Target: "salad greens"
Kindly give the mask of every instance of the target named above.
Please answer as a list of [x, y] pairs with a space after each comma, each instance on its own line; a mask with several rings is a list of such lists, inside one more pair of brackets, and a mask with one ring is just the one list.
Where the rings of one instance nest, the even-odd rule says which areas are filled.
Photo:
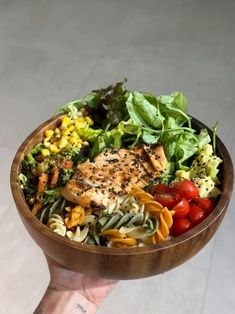
[[60, 109], [58, 113], [70, 113], [76, 116], [77, 112], [83, 108], [91, 115], [95, 123], [93, 130], [91, 128], [83, 129], [81, 136], [91, 143], [89, 158], [91, 159], [106, 148], [113, 147], [133, 147], [137, 145], [161, 143], [164, 147], [165, 154], [169, 162], [171, 163], [170, 172], [174, 173], [178, 169], [187, 170], [189, 167], [189, 159], [204, 145], [211, 141], [206, 129], [201, 130], [200, 134], [196, 134], [196, 132], [191, 126], [191, 119], [187, 112], [188, 103], [186, 98], [183, 93], [177, 91], [169, 95], [164, 95], [156, 96], [152, 94], [127, 90], [125, 87], [126, 80], [99, 90], [94, 90], [84, 98], [76, 100], [67, 104]]
[[[220, 183], [218, 175], [220, 165], [222, 161], [216, 154], [216, 124], [213, 129], [212, 144], [207, 129], [195, 130], [191, 124], [191, 118], [187, 113], [188, 102], [183, 93], [176, 91], [168, 95], [157, 96], [145, 92], [126, 90], [125, 81], [93, 91], [83, 98], [70, 102], [59, 109], [57, 114], [62, 114], [55, 126], [44, 130], [44, 138], [27, 153], [22, 163], [22, 171], [18, 178], [22, 190], [33, 215], [55, 232], [72, 240], [89, 244], [125, 247], [159, 243], [165, 235], [159, 236], [159, 219], [151, 208], [147, 208], [146, 191], [150, 192], [154, 199], [162, 205], [162, 212], [168, 210], [170, 216], [175, 213], [177, 206], [192, 206], [188, 203], [200, 196], [207, 205], [213, 205], [211, 198], [216, 198], [222, 192], [215, 186]], [[180, 194], [178, 184], [190, 190], [187, 197]], [[165, 221], [168, 229], [174, 224], [172, 218], [169, 224]], [[155, 189], [161, 187], [161, 193], [154, 194]], [[116, 172], [120, 172], [120, 177], [116, 182]], [[143, 200], [138, 199], [139, 188], [142, 196]], [[102, 202], [95, 201], [102, 197], [100, 193], [104, 194]], [[136, 193], [134, 187], [136, 183], [138, 188]], [[174, 185], [176, 190], [170, 190]], [[90, 162], [96, 157], [94, 163]], [[104, 153], [97, 157], [105, 149]], [[160, 200], [156, 199], [157, 194]]]

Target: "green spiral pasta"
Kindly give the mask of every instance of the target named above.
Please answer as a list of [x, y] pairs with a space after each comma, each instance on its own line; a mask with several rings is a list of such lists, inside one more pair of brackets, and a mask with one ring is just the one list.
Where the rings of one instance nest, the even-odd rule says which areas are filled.
[[103, 233], [112, 229], [117, 230], [119, 234], [121, 234], [123, 238], [134, 239], [140, 244], [144, 244], [149, 243], [150, 236], [152, 236], [156, 231], [158, 227], [158, 220], [145, 210], [144, 204], [140, 204], [136, 198], [132, 196], [127, 195], [125, 196], [119, 197], [107, 208], [102, 211], [85, 215], [83, 222], [77, 226], [68, 230], [65, 223], [65, 220], [68, 215], [68, 209], [70, 204], [63, 199], [60, 199], [47, 208], [46, 217], [48, 215], [47, 224], [52, 231], [62, 236], [65, 236], [71, 240], [86, 244], [112, 246], [115, 239], [109, 236], [104, 235]]
[[151, 217], [148, 212], [140, 212], [136, 214], [129, 212], [123, 212], [119, 211], [110, 215], [102, 215], [98, 220], [97, 225], [100, 230], [101, 237], [102, 236], [108, 235], [108, 240], [112, 242], [113, 236], [110, 236], [109, 231], [110, 231], [112, 235], [112, 231], [116, 232], [117, 231], [125, 237], [132, 238], [139, 240], [143, 243], [147, 242], [150, 238], [156, 231], [158, 227], [158, 221], [155, 217]]

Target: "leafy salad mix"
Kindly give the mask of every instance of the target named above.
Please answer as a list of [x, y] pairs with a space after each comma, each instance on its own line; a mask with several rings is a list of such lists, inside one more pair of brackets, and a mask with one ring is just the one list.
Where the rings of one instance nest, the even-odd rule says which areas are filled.
[[[62, 123], [52, 130], [46, 130], [44, 139], [34, 147], [26, 155], [22, 165], [22, 172], [19, 176], [19, 181], [24, 192], [25, 198], [34, 215], [54, 231], [71, 239], [90, 244], [105, 245], [116, 243], [118, 247], [134, 246], [138, 244], [128, 232], [124, 235], [114, 224], [102, 231], [104, 219], [100, 223], [99, 219], [104, 217], [104, 210], [98, 212], [88, 208], [84, 208], [78, 204], [73, 204], [62, 197], [61, 190], [76, 172], [77, 165], [89, 160], [93, 161], [96, 156], [109, 149], [133, 149], [137, 147], [146, 146], [162, 145], [168, 164], [167, 170], [160, 173], [160, 175], [152, 179], [150, 184], [146, 185], [143, 190], [157, 201], [153, 192], [153, 187], [162, 184], [168, 187], [176, 181], [191, 181], [198, 190], [196, 198], [214, 199], [219, 196], [220, 191], [217, 187], [220, 183], [218, 177], [218, 166], [222, 161], [216, 154], [216, 148], [215, 137], [216, 127], [214, 127], [212, 141], [206, 129], [196, 130], [191, 126], [191, 117], [187, 114], [188, 102], [183, 93], [177, 91], [169, 95], [156, 96], [149, 93], [126, 90], [125, 86], [126, 80], [105, 88], [94, 90], [82, 99], [75, 100], [61, 107], [57, 113], [62, 115]], [[139, 223], [129, 223], [128, 227], [135, 230], [151, 225], [152, 229], [145, 234], [145, 240], [156, 233], [159, 228], [159, 214], [153, 219], [150, 209], [150, 214], [141, 216]], [[131, 200], [138, 205], [138, 196]], [[119, 210], [121, 217], [124, 210], [122, 205]], [[132, 213], [130, 217], [144, 211], [143, 207], [138, 213]], [[105, 230], [115, 230], [110, 233], [103, 234]], [[109, 211], [108, 218], [112, 218], [114, 214]], [[173, 217], [175, 210], [169, 205]], [[130, 198], [121, 201], [130, 203]], [[172, 191], [175, 198], [176, 191]], [[116, 238], [122, 240], [115, 242]], [[127, 227], [124, 223], [121, 227]]]

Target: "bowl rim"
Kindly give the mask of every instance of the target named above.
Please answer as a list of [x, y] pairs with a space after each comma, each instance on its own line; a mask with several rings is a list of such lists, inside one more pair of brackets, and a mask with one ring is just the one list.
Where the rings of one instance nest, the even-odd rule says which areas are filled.
[[[220, 215], [225, 211], [231, 197], [233, 187], [234, 175], [233, 164], [228, 151], [223, 143], [217, 135], [216, 138], [216, 143], [218, 155], [223, 159], [223, 169], [224, 181], [226, 184], [226, 192], [225, 189], [225, 184], [222, 185], [222, 193], [218, 202], [215, 208], [209, 216], [204, 219], [201, 223], [182, 235], [170, 239], [159, 243], [139, 247], [121, 248], [110, 248], [103, 246], [96, 246], [85, 244], [70, 240], [69, 238], [58, 235], [37, 219], [31, 212], [25, 200], [23, 192], [18, 181], [18, 177], [21, 163], [25, 155], [24, 151], [27, 145], [29, 145], [37, 134], [48, 126], [48, 124], [55, 123], [56, 120], [60, 120], [63, 115], [56, 115], [38, 126], [35, 130], [31, 132], [18, 149], [13, 160], [10, 173], [10, 180], [11, 190], [16, 207], [21, 213], [32, 225], [35, 228], [45, 236], [51, 238], [51, 239], [71, 248], [86, 252], [97, 254], [122, 255], [137, 255], [166, 250], [190, 240], [204, 231], [217, 220]], [[204, 124], [192, 116], [192, 124], [197, 126], [197, 129], [206, 128], [211, 135], [212, 131]]]

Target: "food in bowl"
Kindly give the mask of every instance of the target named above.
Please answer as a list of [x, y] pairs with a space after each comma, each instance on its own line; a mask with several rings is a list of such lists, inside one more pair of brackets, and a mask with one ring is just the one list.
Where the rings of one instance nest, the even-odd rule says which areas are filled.
[[27, 153], [22, 164], [22, 170], [19, 179], [27, 203], [33, 215], [55, 232], [74, 241], [86, 244], [116, 248], [126, 248], [154, 244], [182, 234], [201, 222], [214, 208], [220, 194], [218, 174], [221, 160], [216, 154], [215, 128], [211, 139], [206, 129], [201, 129], [198, 133], [191, 125], [191, 119], [187, 114], [187, 100], [181, 92], [175, 92], [170, 95], [155, 96], [149, 93], [135, 92], [125, 89], [125, 81], [102, 89], [94, 90], [83, 99], [76, 100], [62, 107], [58, 112], [61, 116], [61, 123], [54, 128], [45, 131], [43, 140]]

